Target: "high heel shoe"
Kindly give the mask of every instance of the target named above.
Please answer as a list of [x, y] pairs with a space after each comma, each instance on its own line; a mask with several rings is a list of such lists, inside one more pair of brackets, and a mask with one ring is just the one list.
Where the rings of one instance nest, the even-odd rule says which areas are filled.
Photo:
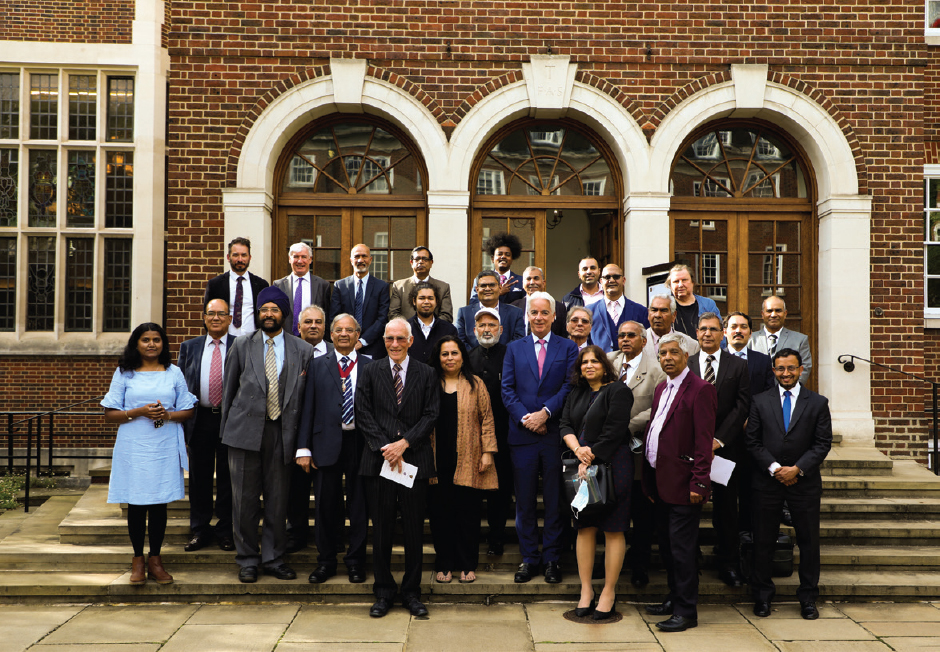
[[602, 621], [611, 618], [616, 611], [616, 597], [610, 610], [605, 612], [595, 609], [592, 616], [593, 620], [598, 621]]
[[590, 603], [587, 607], [577, 607], [574, 611], [574, 616], [581, 618], [587, 617], [595, 611], [597, 595], [596, 592], [593, 592], [592, 599]]

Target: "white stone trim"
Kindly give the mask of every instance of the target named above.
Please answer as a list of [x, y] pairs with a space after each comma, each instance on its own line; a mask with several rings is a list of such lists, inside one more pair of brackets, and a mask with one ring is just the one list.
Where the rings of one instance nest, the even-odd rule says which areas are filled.
[[522, 71], [530, 102], [529, 116], [541, 119], [551, 119], [564, 117], [570, 104], [571, 96], [577, 70], [577, 64], [570, 64], [570, 55], [531, 55], [529, 62], [522, 63]]

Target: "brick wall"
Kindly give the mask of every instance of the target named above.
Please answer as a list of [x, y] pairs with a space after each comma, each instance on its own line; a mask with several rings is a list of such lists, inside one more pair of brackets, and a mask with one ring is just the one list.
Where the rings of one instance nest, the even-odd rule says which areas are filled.
[[0, 40], [21, 41], [39, 41], [89, 43], [130, 43], [132, 38], [132, 23], [135, 13], [134, 0], [4, 0], [0, 5]]

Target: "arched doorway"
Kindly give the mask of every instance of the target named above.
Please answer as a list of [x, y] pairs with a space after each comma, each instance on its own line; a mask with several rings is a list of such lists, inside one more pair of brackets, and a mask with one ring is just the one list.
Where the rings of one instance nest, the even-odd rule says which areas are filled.
[[752, 120], [715, 122], [694, 132], [680, 149], [674, 161], [670, 179], [670, 243], [672, 258], [693, 267], [697, 282], [696, 292], [715, 300], [723, 315], [735, 310], [752, 316], [755, 330], [761, 327], [761, 303], [770, 295], [782, 296], [788, 308], [787, 327], [808, 334], [814, 351], [816, 340], [816, 264], [815, 185], [811, 169], [798, 145], [767, 123]]
[[312, 272], [331, 282], [350, 274], [348, 255], [353, 245], [362, 242], [371, 247], [373, 255], [371, 273], [385, 282], [412, 275], [409, 259], [412, 248], [427, 241], [427, 220], [426, 201], [427, 175], [423, 162], [414, 145], [394, 127], [379, 119], [363, 116], [336, 115], [316, 121], [299, 132], [283, 150], [275, 171], [276, 215], [272, 254], [275, 279], [290, 273], [286, 251], [292, 243], [304, 241], [314, 249]]

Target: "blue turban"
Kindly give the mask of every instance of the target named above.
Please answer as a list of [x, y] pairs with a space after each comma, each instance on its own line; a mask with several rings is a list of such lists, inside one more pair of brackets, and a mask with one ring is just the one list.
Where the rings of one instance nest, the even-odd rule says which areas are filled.
[[261, 306], [267, 303], [275, 303], [281, 311], [284, 317], [285, 323], [291, 314], [290, 309], [290, 303], [286, 294], [278, 288], [273, 286], [269, 286], [261, 291], [258, 296], [256, 309], [260, 310]]

